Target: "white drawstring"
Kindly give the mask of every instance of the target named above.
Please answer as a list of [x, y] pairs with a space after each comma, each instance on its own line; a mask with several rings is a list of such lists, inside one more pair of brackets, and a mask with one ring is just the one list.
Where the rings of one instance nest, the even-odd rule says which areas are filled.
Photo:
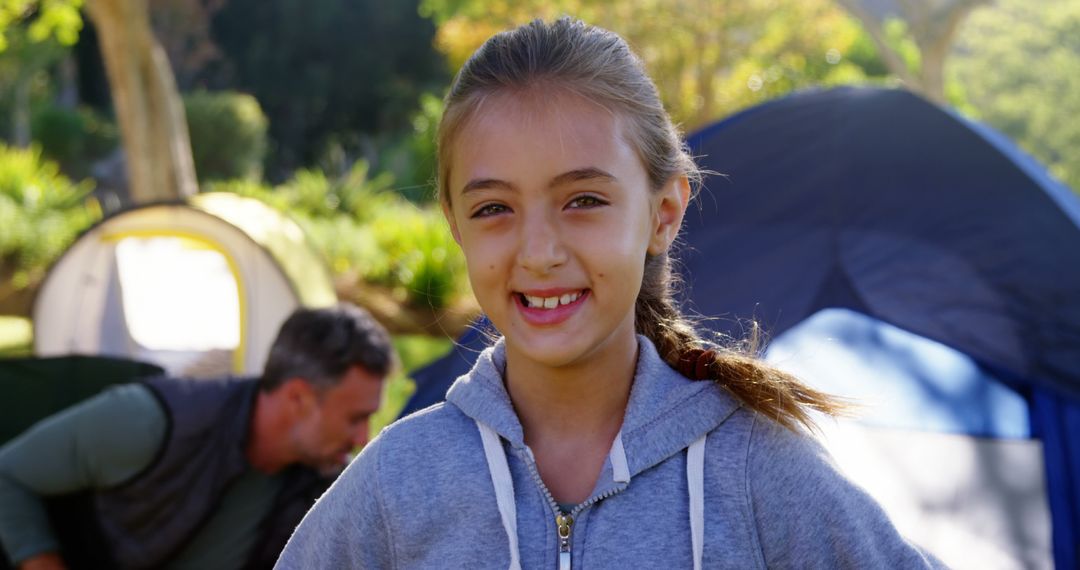
[[496, 499], [501, 519], [509, 541], [510, 558], [509, 570], [521, 570], [516, 523], [516, 506], [514, 496], [513, 482], [499, 436], [492, 428], [483, 423], [477, 421], [490, 473], [495, 490]]
[[612, 467], [613, 480], [617, 483], [629, 483], [630, 479], [628, 464], [623, 445], [620, 429], [613, 442], [609, 457]]
[[[516, 508], [512, 478], [499, 436], [492, 428], [481, 422], [476, 421], [480, 433], [489, 470], [495, 490], [496, 500], [503, 526], [508, 536], [511, 559], [508, 570], [521, 570], [516, 521]], [[704, 455], [706, 436], [702, 436], [688, 447], [687, 454], [687, 473], [693, 564], [694, 570], [701, 570], [703, 557], [704, 515]], [[616, 436], [609, 455], [614, 482], [628, 483], [630, 479], [628, 467], [620, 431]]]
[[706, 436], [702, 437], [689, 446], [687, 453], [687, 473], [690, 521], [694, 570], [701, 570], [703, 556], [704, 514], [704, 456]]

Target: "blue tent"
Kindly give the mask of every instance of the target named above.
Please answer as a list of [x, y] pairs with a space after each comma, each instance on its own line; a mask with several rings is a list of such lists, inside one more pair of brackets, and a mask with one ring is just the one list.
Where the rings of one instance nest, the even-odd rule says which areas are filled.
[[[1001, 135], [901, 90], [841, 88], [801, 93], [749, 109], [695, 133], [687, 142], [703, 168], [723, 175], [710, 177], [686, 218], [680, 255], [686, 283], [685, 309], [708, 318], [702, 324], [738, 337], [745, 319], [756, 319], [780, 344], [827, 334], [857, 353], [870, 354], [869, 338], [892, 367], [909, 369], [906, 382], [919, 389], [894, 390], [898, 402], [907, 399], [908, 420], [890, 420], [897, 426], [933, 407], [946, 422], [921, 419], [924, 427], [981, 437], [1037, 438], [1041, 445], [1056, 567], [1080, 568], [1080, 201]], [[414, 375], [418, 388], [405, 413], [440, 400], [453, 378], [465, 371], [485, 341], [484, 336], [470, 331], [458, 350]], [[942, 365], [925, 365], [937, 352], [918, 343], [928, 342], [968, 359], [970, 375]], [[960, 377], [966, 380], [975, 392], [956, 392]], [[897, 340], [900, 332], [920, 341]]]

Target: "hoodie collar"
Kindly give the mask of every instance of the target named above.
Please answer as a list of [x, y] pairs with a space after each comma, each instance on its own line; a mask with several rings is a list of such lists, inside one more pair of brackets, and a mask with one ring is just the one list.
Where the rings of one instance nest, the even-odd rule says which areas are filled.
[[[638, 361], [627, 407], [620, 433], [631, 477], [680, 452], [696, 440], [724, 422], [740, 406], [731, 396], [712, 382], [689, 380], [667, 365], [660, 357], [650, 339], [639, 335]], [[483, 351], [471, 371], [457, 379], [447, 394], [447, 400], [472, 419], [486, 424], [518, 450], [525, 449], [522, 427], [514, 411], [503, 380], [505, 368], [505, 340], [499, 339], [495, 345]], [[609, 460], [603, 469], [599, 485], [610, 476], [611, 468]]]

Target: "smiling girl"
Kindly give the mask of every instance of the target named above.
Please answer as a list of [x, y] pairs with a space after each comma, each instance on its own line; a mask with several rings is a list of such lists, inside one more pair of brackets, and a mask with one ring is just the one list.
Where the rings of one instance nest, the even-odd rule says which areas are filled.
[[677, 236], [697, 172], [640, 62], [617, 35], [565, 18], [550, 24], [537, 21], [489, 39], [461, 69], [448, 96], [439, 134], [439, 193], [447, 220], [466, 257], [469, 277], [480, 305], [502, 336], [448, 392], [447, 401], [394, 424], [372, 442], [303, 520], [278, 563], [282, 568], [866, 568], [925, 567], [937, 564], [902, 539], [873, 500], [842, 477], [821, 447], [805, 434], [810, 411], [836, 412], [831, 399], [747, 356], [706, 343], [680, 314], [672, 298], [669, 250]]

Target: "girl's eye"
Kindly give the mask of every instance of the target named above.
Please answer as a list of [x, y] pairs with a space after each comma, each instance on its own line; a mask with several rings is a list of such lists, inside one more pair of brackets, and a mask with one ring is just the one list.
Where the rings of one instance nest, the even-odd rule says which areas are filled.
[[494, 216], [508, 211], [508, 208], [502, 204], [493, 203], [484, 205], [474, 211], [470, 218], [478, 218]]
[[577, 197], [570, 201], [568, 207], [582, 209], [594, 208], [600, 206], [607, 205], [607, 202], [597, 197], [590, 195], [586, 195]]

